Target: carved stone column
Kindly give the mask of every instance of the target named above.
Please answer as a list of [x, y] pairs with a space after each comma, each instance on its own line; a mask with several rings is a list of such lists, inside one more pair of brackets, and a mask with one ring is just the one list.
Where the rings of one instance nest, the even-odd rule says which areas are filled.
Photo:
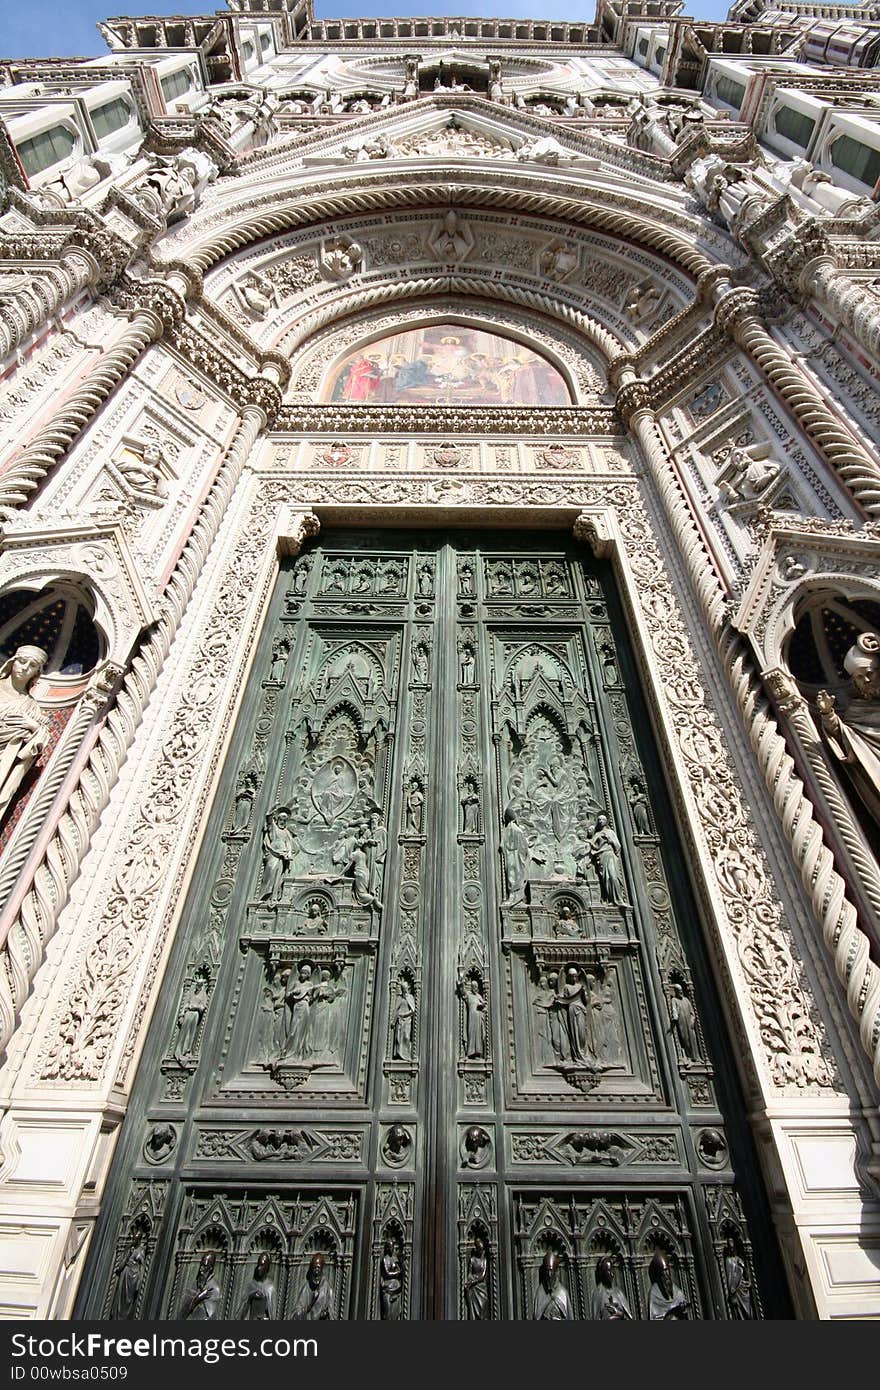
[[164, 285], [152, 286], [141, 307], [136, 307], [131, 320], [115, 343], [95, 364], [89, 374], [64, 403], [54, 416], [14, 458], [0, 480], [0, 508], [21, 507], [64, 455], [146, 348], [183, 317], [184, 309], [183, 298]]
[[755, 291], [721, 285], [718, 289], [715, 321], [755, 363], [817, 451], [846, 486], [858, 504], [869, 517], [880, 516], [880, 466], [836, 415], [786, 351], [778, 344], [759, 317], [759, 300]]
[[[866, 911], [869, 905], [876, 922], [880, 920], [880, 870], [874, 856], [866, 846], [848, 801], [823, 756], [821, 740], [808, 704], [786, 670], [775, 668], [761, 673], [765, 684], [800, 748], [809, 771], [809, 776], [818, 789], [825, 804], [827, 817], [832, 823], [845, 853], [849, 858], [868, 903], [863, 905]], [[842, 933], [834, 947], [836, 959], [839, 954], [844, 962], [851, 963], [855, 941], [853, 933]], [[827, 890], [825, 875], [817, 872], [814, 892], [821, 901]], [[867, 953], [867, 938], [858, 932], [857, 951]]]
[[880, 300], [862, 285], [850, 279], [840, 271], [831, 255], [824, 255], [809, 261], [799, 276], [799, 288], [825, 305], [853, 335], [860, 345], [875, 358], [880, 356]]
[[81, 748], [88, 731], [106, 710], [124, 670], [113, 662], [105, 661], [95, 670], [87, 687], [83, 692], [44, 773], [41, 777], [7, 848], [0, 859], [0, 903], [6, 903], [52, 805]]
[[717, 632], [723, 623], [726, 609], [719, 577], [707, 548], [670, 470], [670, 454], [657, 423], [651, 404], [651, 391], [649, 385], [638, 378], [634, 370], [627, 366], [621, 371], [622, 380], [617, 392], [616, 406], [624, 422], [636, 436], [674, 526], [678, 543], [692, 582], [713, 630]]
[[69, 248], [57, 265], [47, 267], [39, 274], [29, 273], [25, 283], [11, 291], [8, 298], [0, 299], [0, 362], [4, 359], [53, 316], [80, 291], [90, 284], [95, 284], [100, 276], [100, 265], [89, 252], [81, 248]]

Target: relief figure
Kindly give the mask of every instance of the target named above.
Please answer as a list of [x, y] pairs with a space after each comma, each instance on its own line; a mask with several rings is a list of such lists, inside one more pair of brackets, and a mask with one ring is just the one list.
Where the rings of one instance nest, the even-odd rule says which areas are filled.
[[291, 1316], [292, 1320], [328, 1320], [334, 1317], [333, 1305], [334, 1299], [333, 1289], [328, 1275], [325, 1271], [325, 1256], [319, 1252], [311, 1257], [305, 1279], [295, 1302]]
[[184, 1320], [217, 1320], [221, 1299], [221, 1289], [214, 1275], [216, 1256], [215, 1251], [208, 1251], [202, 1256], [197, 1273], [194, 1286], [185, 1292], [180, 1309], [180, 1318]]
[[239, 1320], [270, 1320], [274, 1318], [275, 1296], [275, 1288], [273, 1282], [268, 1278], [271, 1263], [269, 1254], [264, 1251], [259, 1254], [254, 1271], [245, 1289], [242, 1303], [237, 1316]]

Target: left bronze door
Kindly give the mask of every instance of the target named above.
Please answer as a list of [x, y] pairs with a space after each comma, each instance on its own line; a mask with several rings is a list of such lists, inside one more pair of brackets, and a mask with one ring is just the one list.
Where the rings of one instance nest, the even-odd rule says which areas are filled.
[[258, 649], [135, 1088], [78, 1308], [80, 1316], [141, 1319], [255, 1316], [431, 1317], [422, 1297], [422, 1146], [429, 1095], [417, 1068], [421, 1031], [430, 1029], [424, 910], [434, 809], [425, 791], [439, 731], [433, 692], [440, 547], [399, 545], [365, 534], [323, 545], [284, 567]]

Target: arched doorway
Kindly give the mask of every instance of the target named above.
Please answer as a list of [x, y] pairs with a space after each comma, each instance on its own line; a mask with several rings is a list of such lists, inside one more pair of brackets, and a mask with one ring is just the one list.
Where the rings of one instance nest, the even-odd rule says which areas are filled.
[[608, 570], [556, 536], [364, 530], [324, 534], [308, 552], [282, 566], [122, 1136], [80, 1305], [84, 1317], [238, 1316], [256, 1290], [278, 1317], [541, 1318], [744, 1318], [786, 1312], [725, 1035], [623, 618]]

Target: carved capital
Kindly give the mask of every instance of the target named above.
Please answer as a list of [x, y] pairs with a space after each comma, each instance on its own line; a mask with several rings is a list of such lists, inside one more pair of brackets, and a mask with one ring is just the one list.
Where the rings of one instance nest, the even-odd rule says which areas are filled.
[[745, 287], [737, 287], [725, 293], [716, 307], [714, 321], [719, 330], [734, 336], [736, 328], [746, 320], [760, 314], [761, 298], [755, 290]]
[[584, 511], [576, 518], [572, 528], [575, 539], [587, 545], [597, 558], [606, 558], [611, 552], [614, 545], [614, 538], [607, 523], [607, 516]]
[[786, 714], [792, 713], [800, 707], [804, 707], [806, 703], [791, 675], [780, 666], [763, 671], [762, 678], [769, 693], [780, 711]]
[[183, 323], [186, 312], [186, 305], [183, 296], [166, 284], [159, 281], [151, 280], [138, 283], [127, 281], [112, 293], [111, 302], [114, 307], [128, 313], [146, 312], [154, 315], [160, 325], [159, 336], [173, 330]]
[[266, 425], [271, 426], [276, 420], [282, 405], [282, 392], [275, 383], [262, 377], [256, 377], [234, 385], [233, 394], [239, 408], [254, 406], [261, 410], [265, 417]]
[[115, 692], [125, 673], [125, 668], [121, 664], [107, 660], [96, 667], [89, 683], [81, 698], [80, 707], [95, 712], [101, 710], [108, 702]]
[[96, 289], [106, 290], [115, 283], [123, 272], [132, 253], [132, 249], [118, 236], [105, 228], [98, 228], [91, 230], [76, 229], [72, 231], [65, 250], [85, 252], [94, 261], [96, 268], [94, 283]]
[[616, 409], [627, 428], [634, 416], [643, 411], [652, 412], [652, 396], [648, 384], [640, 380], [627, 382], [618, 389], [615, 400]]

